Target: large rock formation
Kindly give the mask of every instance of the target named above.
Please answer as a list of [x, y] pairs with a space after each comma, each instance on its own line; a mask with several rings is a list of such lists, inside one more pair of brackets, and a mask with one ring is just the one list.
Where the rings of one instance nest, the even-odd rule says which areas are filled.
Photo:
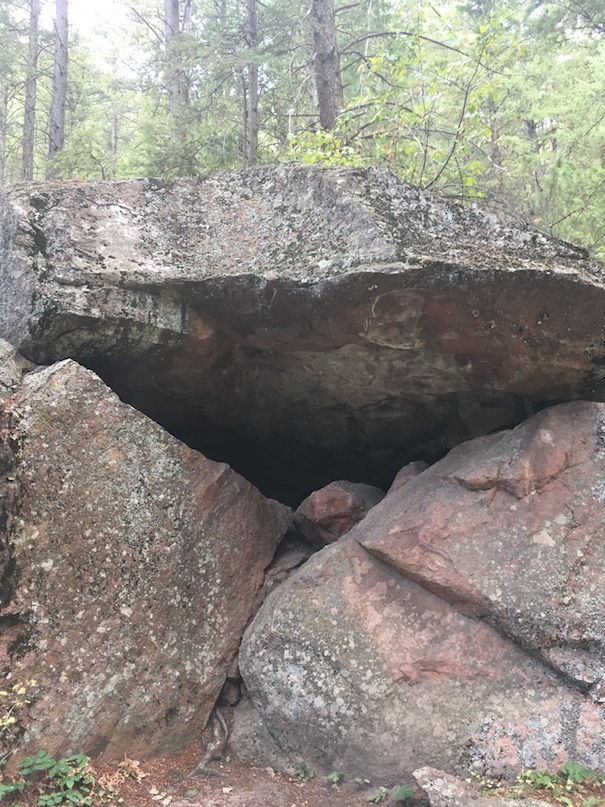
[[437, 201], [379, 170], [324, 169], [288, 165], [200, 180], [49, 184], [11, 188], [0, 215], [3, 234], [0, 333], [38, 364], [71, 357], [97, 371], [123, 398], [205, 453], [229, 461], [251, 480], [297, 504], [307, 493], [339, 477], [386, 487], [407, 460], [435, 459], [463, 439], [516, 423], [543, 405], [580, 397], [603, 398], [605, 350], [601, 333], [605, 304], [601, 268], [589, 263], [582, 250], [476, 210]]
[[[27, 737], [51, 751], [144, 755], [172, 751], [200, 733], [225, 678], [249, 614], [271, 590], [246, 637], [240, 661], [253, 702], [239, 729], [239, 748], [254, 748], [272, 764], [307, 763], [396, 784], [420, 766], [511, 774], [522, 766], [553, 767], [569, 758], [605, 767], [604, 721], [603, 474], [603, 405], [575, 399], [605, 399], [605, 289], [602, 268], [588, 262], [584, 251], [479, 211], [437, 201], [381, 171], [280, 166], [202, 180], [20, 185], [0, 198], [0, 333], [20, 349], [0, 348], [2, 541], [0, 647], [14, 677], [35, 677], [42, 683]], [[304, 564], [308, 550], [293, 536], [261, 589], [262, 576], [290, 515], [226, 466], [206, 459], [191, 448], [231, 463], [254, 483], [296, 505], [310, 491], [339, 478], [387, 487], [404, 464], [388, 496], [345, 536]], [[512, 425], [561, 401], [577, 401], [540, 414], [526, 424], [461, 446], [427, 469], [461, 441]], [[33, 372], [30, 362], [56, 365]]]
[[299, 758], [323, 770], [338, 770], [390, 784], [407, 779], [419, 765], [429, 765], [464, 776], [470, 768], [492, 776], [512, 776], [523, 768], [557, 768], [570, 759], [598, 769], [605, 767], [603, 681], [605, 669], [605, 565], [603, 561], [605, 448], [605, 404], [574, 402], [542, 412], [514, 430], [469, 441], [389, 495], [340, 541], [319, 553], [269, 597], [244, 638], [239, 664], [255, 709], [239, 727], [239, 746], [287, 765]]
[[[227, 675], [269, 561], [289, 522], [289, 509], [265, 498], [226, 465], [212, 462], [180, 443], [140, 413], [125, 405], [91, 372], [69, 360], [30, 373], [3, 403], [0, 443], [3, 536], [1, 546], [0, 670], [18, 682], [36, 678], [39, 684], [30, 712], [31, 724], [25, 738], [30, 748], [37, 743], [50, 753], [85, 753], [119, 758], [125, 753], [141, 758], [177, 750], [200, 735]], [[12, 386], [19, 383], [20, 365], [15, 363]]]

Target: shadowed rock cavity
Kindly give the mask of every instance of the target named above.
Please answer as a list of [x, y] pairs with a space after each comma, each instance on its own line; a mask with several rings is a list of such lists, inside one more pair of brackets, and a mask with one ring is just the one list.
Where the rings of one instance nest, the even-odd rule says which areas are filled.
[[116, 183], [24, 185], [11, 189], [1, 203], [3, 294], [0, 332], [30, 360], [43, 364], [70, 357], [96, 371], [121, 397], [210, 458], [226, 461], [270, 496], [296, 504], [311, 491], [337, 478], [368, 482], [386, 489], [401, 466], [412, 460], [435, 460], [460, 441], [520, 422], [546, 405], [576, 398], [603, 399], [605, 351], [602, 329], [605, 298], [600, 268], [590, 263], [582, 250], [478, 211], [444, 203], [413, 189], [383, 171], [275, 166], [244, 173], [177, 181], [134, 180]]

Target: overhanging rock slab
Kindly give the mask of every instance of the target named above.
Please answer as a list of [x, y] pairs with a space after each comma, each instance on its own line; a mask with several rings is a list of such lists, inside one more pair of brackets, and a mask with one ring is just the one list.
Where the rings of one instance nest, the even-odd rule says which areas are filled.
[[605, 389], [605, 292], [601, 267], [589, 262], [583, 250], [482, 212], [437, 200], [376, 169], [327, 169], [287, 165], [205, 179], [24, 185], [12, 188], [2, 203], [1, 334], [38, 364], [71, 357], [95, 370], [126, 400], [211, 457], [224, 459], [270, 494], [294, 500], [334, 478], [358, 479], [385, 486], [407, 460], [436, 458], [461, 440], [519, 421], [547, 404], [578, 398], [603, 400]]

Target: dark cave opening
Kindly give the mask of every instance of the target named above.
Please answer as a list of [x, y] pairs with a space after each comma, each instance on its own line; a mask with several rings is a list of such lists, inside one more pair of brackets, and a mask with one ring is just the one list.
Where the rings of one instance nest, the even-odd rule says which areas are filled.
[[[422, 460], [432, 465], [456, 445], [468, 439], [519, 424], [534, 412], [551, 403], [533, 403], [520, 396], [487, 397], [482, 400], [457, 400], [455, 395], [419, 410], [414, 429], [402, 428], [396, 410], [380, 420], [379, 428], [364, 430], [359, 422], [351, 423], [349, 439], [340, 441], [330, 439], [330, 422], [325, 423], [319, 432], [303, 418], [287, 420], [287, 428], [276, 420], [276, 428], [260, 435], [254, 427], [254, 415], [230, 420], [228, 412], [221, 419], [207, 412], [203, 397], [186, 398], [170, 391], [169, 382], [165, 380], [161, 385], [147, 382], [154, 373], [142, 373], [127, 361], [87, 361], [87, 366], [97, 372], [122, 400], [149, 417], [182, 442], [213, 460], [226, 463], [261, 490], [263, 494], [296, 508], [311, 492], [337, 480], [366, 483], [387, 491], [399, 470], [409, 462]], [[355, 415], [343, 408], [341, 418], [353, 420]], [[212, 385], [211, 376], [204, 384]], [[263, 408], [262, 396], [257, 407]]]

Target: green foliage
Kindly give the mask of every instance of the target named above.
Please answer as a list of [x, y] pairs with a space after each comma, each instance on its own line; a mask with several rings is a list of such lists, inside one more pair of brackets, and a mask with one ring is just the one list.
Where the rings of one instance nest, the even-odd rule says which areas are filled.
[[560, 775], [565, 781], [566, 786], [571, 786], [588, 782], [598, 781], [601, 782], [605, 781], [605, 774], [599, 773], [580, 764], [569, 761], [560, 769]]
[[395, 786], [392, 790], [391, 797], [392, 801], [397, 802], [404, 802], [409, 799], [415, 799], [415, 793], [413, 789], [407, 784]]
[[520, 775], [518, 781], [533, 788], [553, 791], [560, 793], [564, 791], [570, 792], [582, 785], [605, 782], [605, 775], [575, 762], [568, 761], [557, 774], [546, 771], [527, 771]]
[[386, 787], [380, 786], [376, 792], [368, 796], [368, 802], [376, 804], [385, 801], [388, 795], [388, 791]]
[[346, 136], [336, 131], [328, 131], [319, 130], [302, 132], [289, 138], [289, 143], [284, 155], [284, 159], [298, 161], [308, 164], [343, 165], [358, 167], [367, 164], [368, 160], [358, 153], [355, 148], [348, 144]]
[[[14, 799], [17, 794], [22, 794], [29, 804], [34, 798], [39, 807], [52, 807], [63, 805], [74, 805], [78, 807], [87, 807], [93, 804], [123, 804], [124, 800], [114, 786], [105, 778], [97, 779], [87, 756], [79, 754], [57, 760], [44, 750], [40, 750], [37, 754], [21, 761], [17, 778], [13, 781], [6, 781], [0, 776], [0, 802], [5, 798]], [[121, 782], [127, 773], [125, 767], [126, 761], [121, 764], [115, 780]]]
[[343, 780], [343, 774], [340, 772], [335, 770], [329, 774], [328, 773], [327, 779], [334, 784], [336, 784]]
[[56, 760], [45, 751], [40, 750], [35, 756], [24, 759], [19, 766], [19, 772], [27, 787], [38, 784], [40, 791], [38, 802], [39, 807], [51, 807], [64, 804], [85, 805], [92, 805], [91, 790], [95, 780], [89, 765], [91, 759], [81, 754]]
[[596, 807], [601, 801], [589, 791], [596, 788], [599, 793], [605, 778], [605, 773], [598, 772], [569, 760], [557, 773], [543, 770], [527, 770], [520, 774], [513, 785], [482, 778], [473, 772], [467, 782], [475, 779], [483, 794], [511, 798], [541, 798], [567, 805], [567, 807]]
[[[107, 0], [120, 22], [107, 22], [103, 43], [71, 37], [66, 144], [55, 162], [57, 175], [65, 178], [110, 179], [137, 176], [168, 177], [205, 174], [242, 165], [247, 69], [252, 62], [259, 68], [259, 164], [291, 159], [308, 164], [346, 166], [385, 165], [410, 183], [519, 217], [565, 240], [580, 241], [605, 261], [605, 31], [601, 0], [567, 4], [555, 0], [472, 0], [402, 3], [398, 0], [344, 4], [338, 12], [338, 34], [346, 105], [333, 132], [317, 128], [317, 105], [309, 72], [309, 31], [305, 5], [283, 0], [258, 2], [258, 43], [252, 48], [246, 39], [246, 5], [238, 0], [196, 0], [175, 46], [166, 48], [161, 4], [148, 0], [126, 5]], [[28, 33], [27, 4], [8, 3], [0, 8], [0, 182], [20, 179]], [[36, 179], [44, 175], [52, 65], [51, 28], [41, 31], [36, 135]], [[176, 58], [187, 90], [177, 114], [168, 107], [166, 71]]]
[[311, 779], [315, 778], [315, 773], [314, 769], [310, 767], [303, 761], [301, 761], [298, 767], [295, 775], [297, 780], [304, 783]]

